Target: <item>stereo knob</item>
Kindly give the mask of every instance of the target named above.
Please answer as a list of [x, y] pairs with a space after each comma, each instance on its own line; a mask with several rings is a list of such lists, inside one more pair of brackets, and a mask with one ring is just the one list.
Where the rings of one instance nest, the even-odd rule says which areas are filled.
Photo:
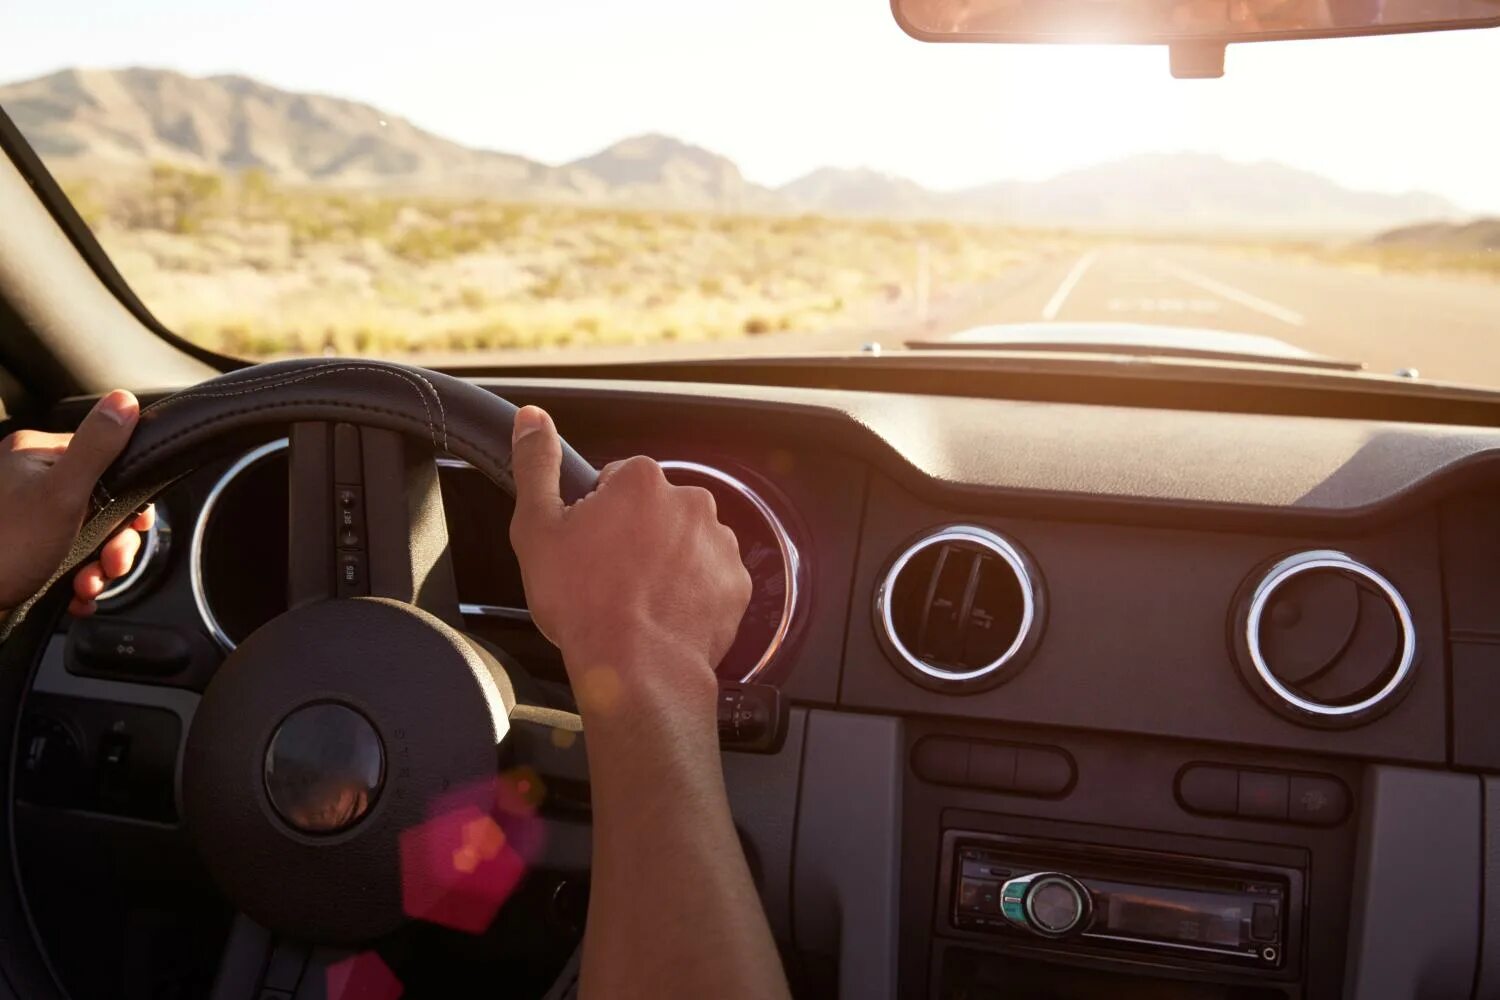
[[1092, 900], [1089, 890], [1075, 878], [1058, 872], [1039, 872], [1013, 878], [1003, 883], [1000, 901], [1002, 915], [1013, 924], [1040, 936], [1050, 938], [1063, 938], [1086, 927], [1092, 914]]

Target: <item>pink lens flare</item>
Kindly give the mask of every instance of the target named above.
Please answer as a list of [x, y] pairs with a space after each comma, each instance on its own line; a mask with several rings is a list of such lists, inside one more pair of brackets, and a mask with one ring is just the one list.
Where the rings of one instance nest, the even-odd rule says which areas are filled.
[[364, 952], [328, 966], [325, 973], [326, 994], [329, 1000], [398, 1000], [404, 993], [404, 986], [377, 953]]
[[483, 934], [520, 882], [531, 863], [539, 857], [543, 841], [543, 823], [536, 814], [543, 786], [533, 771], [517, 771], [446, 794], [432, 805], [429, 819], [401, 833], [399, 841], [404, 912], [410, 917], [471, 934]]

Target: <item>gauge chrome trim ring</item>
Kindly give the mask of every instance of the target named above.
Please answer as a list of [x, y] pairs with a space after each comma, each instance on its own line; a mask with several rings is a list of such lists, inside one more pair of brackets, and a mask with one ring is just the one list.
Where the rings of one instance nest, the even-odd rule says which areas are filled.
[[761, 495], [738, 478], [716, 467], [696, 462], [681, 460], [663, 460], [658, 463], [663, 469], [692, 473], [709, 478], [734, 491], [753, 507], [769, 527], [777, 545], [782, 560], [785, 594], [781, 616], [768, 646], [758, 661], [739, 679], [739, 683], [750, 683], [766, 670], [777, 654], [792, 626], [799, 601], [800, 555], [785, 525]]
[[234, 462], [215, 482], [198, 513], [190, 542], [189, 574], [192, 597], [200, 618], [207, 631], [226, 652], [232, 651], [237, 645], [226, 633], [217, 619], [207, 598], [202, 562], [203, 550], [208, 524], [219, 498], [233, 480], [255, 463], [289, 447], [289, 438], [281, 438], [266, 443], [247, 452]]
[[109, 602], [124, 596], [154, 567], [154, 559], [165, 557], [170, 548], [171, 530], [167, 522], [163, 508], [158, 503], [152, 526], [146, 533], [138, 556], [130, 572], [114, 581], [96, 597], [97, 602]]
[[516, 607], [475, 603], [459, 603], [459, 610], [461, 615], [468, 616], [487, 617], [518, 622], [531, 623], [533, 619], [528, 609]]
[[[800, 594], [800, 554], [783, 522], [760, 494], [738, 478], [716, 467], [697, 462], [669, 459], [658, 462], [662, 469], [691, 473], [711, 479], [733, 491], [752, 506], [769, 528], [776, 542], [783, 566], [785, 594], [782, 613], [770, 642], [759, 660], [739, 679], [738, 683], [749, 683], [766, 670], [784, 642], [794, 621]], [[478, 604], [460, 604], [462, 614], [516, 621], [531, 621], [530, 612], [523, 608]], [[473, 468], [470, 464], [460, 459], [445, 456], [437, 460], [440, 466], [454, 468]]]
[[[883, 577], [876, 595], [877, 615], [885, 637], [893, 651], [911, 668], [928, 677], [944, 682], [965, 682], [977, 680], [998, 671], [1014, 660], [1030, 637], [1038, 616], [1037, 584], [1026, 559], [1015, 545], [998, 533], [972, 525], [958, 525], [940, 529], [923, 537], [902, 551]], [[891, 598], [896, 580], [912, 559], [927, 548], [949, 542], [965, 542], [985, 548], [1000, 558], [1009, 566], [1019, 585], [1022, 597], [1022, 616], [1014, 639], [1000, 657], [989, 663], [969, 671], [952, 671], [932, 666], [914, 655], [899, 638], [894, 624]]]
[[[1334, 550], [1307, 550], [1284, 558], [1271, 567], [1253, 589], [1246, 616], [1243, 638], [1251, 665], [1260, 682], [1274, 695], [1296, 711], [1318, 718], [1346, 720], [1375, 708], [1401, 689], [1411, 674], [1416, 658], [1416, 630], [1410, 609], [1400, 591], [1381, 574], [1345, 553]], [[1377, 692], [1358, 702], [1347, 705], [1330, 705], [1305, 698], [1289, 688], [1274, 674], [1264, 656], [1260, 643], [1260, 626], [1270, 599], [1281, 586], [1296, 576], [1318, 570], [1333, 570], [1360, 577], [1382, 592], [1396, 616], [1402, 637], [1400, 657], [1391, 678]]]

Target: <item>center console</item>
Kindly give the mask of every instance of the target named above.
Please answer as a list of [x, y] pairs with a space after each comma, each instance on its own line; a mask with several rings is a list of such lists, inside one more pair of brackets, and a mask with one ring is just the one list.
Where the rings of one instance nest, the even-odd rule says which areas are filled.
[[1212, 859], [1174, 856], [1085, 845], [1059, 848], [1055, 844], [967, 831], [947, 831], [944, 836], [943, 884], [939, 903], [953, 930], [991, 936], [1059, 956], [1142, 958], [1193, 969], [1253, 970], [1271, 977], [1297, 965], [1299, 957], [1289, 946], [1300, 937], [1302, 875], [1297, 869], [1223, 864]]
[[[953, 1000], [1087, 1000], [1147, 997], [1163, 1000], [1294, 1000], [1339, 995], [1344, 966], [1355, 837], [1358, 766], [1149, 739], [915, 720], [908, 727], [909, 773], [904, 796], [901, 996]], [[1294, 786], [1310, 798], [1322, 788], [1330, 793], [1316, 822], [1289, 800]], [[957, 781], [943, 754], [957, 741], [970, 747], [966, 781]], [[1204, 776], [1230, 778], [1233, 802], [1207, 802]], [[991, 759], [1013, 752], [1017, 762], [1009, 782], [989, 782]], [[1261, 790], [1269, 786], [1281, 799], [1269, 805]]]

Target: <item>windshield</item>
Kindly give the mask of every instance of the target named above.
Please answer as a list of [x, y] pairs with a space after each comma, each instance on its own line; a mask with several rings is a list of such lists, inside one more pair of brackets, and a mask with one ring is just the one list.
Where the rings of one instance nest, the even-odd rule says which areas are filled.
[[1054, 337], [1103, 343], [1156, 326], [1246, 334], [1378, 371], [1500, 387], [1500, 149], [1486, 104], [1500, 89], [1500, 31], [1230, 46], [1224, 80], [1174, 81], [1159, 47], [924, 45], [902, 34], [882, 0], [762, 0], [732, 5], [666, 0], [524, 4], [427, 0], [423, 4], [145, 0], [136, 3], [6, 4], [0, 15], [7, 50], [0, 104], [43, 158], [133, 290], [166, 327], [213, 350], [254, 359], [307, 354], [382, 354], [433, 366], [803, 353], [1010, 340], [1036, 347]]

